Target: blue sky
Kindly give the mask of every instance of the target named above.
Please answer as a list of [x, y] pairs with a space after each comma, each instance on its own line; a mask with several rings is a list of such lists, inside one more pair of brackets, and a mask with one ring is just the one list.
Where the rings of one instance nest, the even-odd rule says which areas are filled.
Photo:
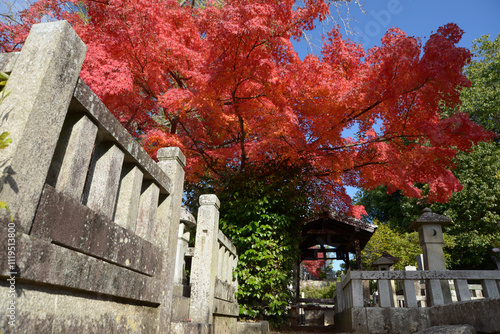
[[[420, 37], [423, 42], [441, 26], [450, 23], [456, 23], [465, 33], [459, 45], [464, 47], [471, 48], [473, 40], [487, 34], [496, 37], [500, 32], [500, 0], [480, 0], [476, 1], [454, 0], [366, 0], [363, 5], [364, 15], [355, 3], [350, 5], [350, 14], [352, 18], [350, 25], [355, 34], [347, 34], [340, 21], [342, 34], [354, 41], [362, 43], [365, 49], [380, 44], [380, 39], [389, 28], [396, 26], [411, 36]], [[311, 51], [303, 40], [299, 43], [295, 43], [295, 47], [301, 58]], [[323, 27], [319, 24], [314, 35], [318, 44], [322, 34]]]
[[[339, 22], [343, 36], [362, 44], [366, 49], [380, 44], [380, 40], [389, 28], [398, 27], [410, 36], [419, 37], [424, 44], [430, 35], [440, 27], [448, 23], [456, 23], [464, 32], [464, 36], [458, 45], [471, 49], [473, 40], [479, 38], [483, 35], [490, 34], [490, 38], [494, 39], [500, 32], [500, 0], [480, 0], [476, 1], [466, 0], [366, 0], [363, 6], [364, 14], [355, 3], [350, 5], [350, 15], [352, 19], [349, 24], [354, 34], [348, 34], [340, 21]], [[303, 39], [300, 43], [293, 42], [295, 49], [302, 59], [308, 53], [319, 53], [317, 48], [310, 48]], [[320, 45], [324, 27], [319, 23], [317, 28], [312, 37], [314, 44]], [[358, 189], [349, 187], [347, 191], [352, 198]]]

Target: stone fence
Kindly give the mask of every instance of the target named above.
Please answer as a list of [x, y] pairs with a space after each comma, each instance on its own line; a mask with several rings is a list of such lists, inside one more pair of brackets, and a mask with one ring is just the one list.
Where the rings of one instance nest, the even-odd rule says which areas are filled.
[[[366, 306], [391, 307], [397, 307], [393, 281], [397, 280], [402, 282], [404, 301], [403, 306], [409, 308], [423, 306], [416, 301], [420, 295], [420, 282], [425, 280], [426, 292], [430, 306], [449, 304], [453, 300], [446, 297], [456, 293], [457, 302], [468, 301], [472, 300], [468, 281], [481, 281], [484, 298], [500, 298], [499, 288], [500, 280], [500, 271], [449, 271], [353, 271], [348, 274], [338, 283], [335, 298], [336, 312], [339, 313], [349, 308]], [[366, 295], [367, 289], [362, 287], [369, 285], [363, 283], [376, 282], [378, 295], [376, 303], [370, 305], [370, 295]], [[449, 288], [443, 291], [443, 283]], [[449, 281], [454, 282], [449, 285]]]
[[[500, 333], [500, 324], [497, 320], [500, 316], [500, 270], [468, 271], [460, 271], [446, 270], [442, 247], [443, 241], [442, 226], [451, 223], [450, 219], [435, 213], [425, 208], [423, 213], [410, 227], [418, 230], [420, 242], [423, 250], [424, 266], [427, 270], [392, 271], [388, 270], [374, 271], [352, 271], [340, 278], [334, 295], [335, 311], [335, 325], [337, 330], [358, 333], [410, 334], [433, 326], [463, 324], [472, 325], [479, 333]], [[471, 295], [471, 290], [477, 291], [478, 281], [482, 288], [483, 299]], [[376, 291], [376, 295], [369, 292], [371, 288]]]
[[[12, 143], [0, 152], [2, 171], [0, 201], [5, 201], [10, 209], [10, 218], [3, 209], [0, 227], [0, 299], [4, 304], [0, 309], [0, 331], [4, 333], [113, 332], [181, 333], [236, 332], [237, 301], [234, 296], [237, 286], [232, 273], [238, 261], [235, 247], [218, 229], [218, 198], [214, 195], [202, 195], [197, 222], [181, 207], [186, 159], [181, 151], [174, 147], [159, 149], [157, 164], [121, 125], [79, 76], [87, 48], [66, 21], [34, 25], [20, 53], [0, 54], [0, 70], [11, 74], [5, 89], [10, 94], [0, 105], [0, 132], [9, 132]], [[176, 310], [174, 283], [182, 283], [185, 256], [188, 251], [185, 227], [193, 227], [196, 222], [198, 226], [191, 270], [189, 313], [182, 323], [174, 321]]]

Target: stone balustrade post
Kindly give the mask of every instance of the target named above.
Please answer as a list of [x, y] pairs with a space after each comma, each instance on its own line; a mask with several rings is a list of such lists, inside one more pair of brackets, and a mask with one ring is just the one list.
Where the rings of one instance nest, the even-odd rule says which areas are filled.
[[73, 114], [68, 116], [63, 126], [59, 141], [56, 148], [47, 179], [47, 183], [55, 188], [59, 191], [79, 201], [81, 200], [96, 138], [98, 130], [98, 126], [91, 121], [85, 114]]
[[111, 143], [104, 143], [96, 146], [90, 166], [89, 173], [86, 183], [86, 188], [84, 193], [83, 204], [87, 205], [88, 207], [112, 220], [119, 188], [121, 171], [125, 153], [115, 144]]
[[200, 198], [200, 207], [198, 212], [196, 238], [194, 254], [191, 271], [191, 285], [190, 316], [193, 322], [206, 323], [212, 323], [213, 319], [213, 308], [215, 284], [215, 280], [217, 272], [219, 250], [218, 245], [219, 217], [219, 212], [220, 202], [216, 195], [202, 195]]
[[175, 284], [183, 284], [184, 261], [183, 256], [184, 256], [186, 247], [189, 240], [190, 234], [189, 232], [185, 232], [185, 224], [181, 223], [179, 224], [178, 237], [175, 268], [174, 281]]
[[344, 297], [344, 292], [342, 286], [342, 277], [344, 276], [341, 276], [341, 281], [339, 282], [335, 282], [336, 286], [336, 295], [335, 312], [338, 313], [344, 311], [345, 307], [344, 302], [345, 304]]
[[176, 259], [174, 280], [175, 284], [181, 285], [185, 283], [185, 255], [189, 247], [190, 231], [196, 224], [194, 217], [184, 208], [183, 209], [181, 216], [178, 234], [177, 247]]
[[19, 232], [29, 232], [42, 191], [46, 181], [58, 140], [86, 53], [86, 47], [67, 21], [34, 24], [13, 68], [5, 90], [11, 92], [0, 105], [0, 133], [9, 132], [12, 143], [2, 151], [1, 163], [4, 176], [1, 181], [0, 201], [7, 201]]
[[[423, 251], [424, 264], [425, 270], [437, 270], [441, 271], [446, 269], [443, 247], [443, 243], [444, 245], [442, 226], [447, 225], [451, 223], [451, 219], [441, 215], [434, 213], [429, 208], [425, 208], [421, 216], [411, 224], [409, 228], [418, 231], [420, 243]], [[428, 294], [431, 298], [431, 306], [443, 304], [447, 304], [452, 302], [450, 289], [448, 281], [440, 281], [440, 285], [435, 281], [431, 280], [427, 284], [427, 288]], [[435, 291], [439, 285], [442, 291]]]
[[137, 165], [125, 164], [122, 171], [120, 186], [114, 216], [114, 221], [121, 226], [134, 231], [136, 230], [137, 220], [139, 213], [139, 206], [141, 194], [141, 189], [143, 181], [143, 173]]
[[175, 267], [175, 262], [179, 224], [181, 215], [184, 180], [185, 173], [183, 168], [186, 166], [186, 158], [179, 148], [175, 147], [161, 148], [157, 153], [158, 165], [169, 177], [172, 182], [171, 192], [167, 198], [160, 197], [160, 202], [157, 211], [157, 220], [152, 242], [158, 246], [162, 251], [164, 255], [163, 259], [162, 270], [160, 277], [161, 283], [161, 301], [158, 325], [158, 333], [170, 333], [171, 308], [173, 301], [173, 294]]

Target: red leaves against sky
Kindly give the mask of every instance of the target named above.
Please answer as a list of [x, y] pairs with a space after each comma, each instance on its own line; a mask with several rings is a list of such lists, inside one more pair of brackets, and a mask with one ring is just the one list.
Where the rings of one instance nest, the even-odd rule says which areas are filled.
[[[301, 62], [289, 39], [301, 36], [301, 29], [312, 29], [314, 19], [322, 19], [328, 14], [329, 0], [306, 1], [300, 9], [290, 0], [255, 1], [229, 0], [222, 6], [209, 2], [204, 9], [181, 7], [176, 0], [139, 0], [81, 1], [41, 0], [23, 14], [24, 25], [0, 27], [0, 39], [4, 52], [9, 51], [26, 36], [30, 24], [38, 20], [41, 13], [70, 21], [89, 49], [81, 76], [132, 134], [142, 138], [145, 148], [154, 156], [160, 147], [172, 145], [180, 146], [188, 157], [188, 178], [210, 173], [214, 176], [226, 168], [244, 169], [246, 164], [269, 159], [284, 159], [291, 163], [308, 161], [314, 172], [303, 176], [317, 179], [325, 190], [335, 196], [339, 207], [347, 210], [351, 203], [342, 186], [347, 185], [369, 188], [386, 184], [391, 190], [402, 189], [406, 195], [420, 197], [420, 192], [414, 183], [430, 183], [431, 201], [444, 201], [461, 186], [449, 170], [456, 148], [467, 149], [472, 143], [491, 137], [468, 119], [467, 115], [458, 113], [442, 120], [439, 115], [441, 103], [453, 107], [459, 103], [458, 87], [470, 84], [461, 71], [471, 56], [468, 50], [456, 46], [463, 32], [453, 23], [442, 27], [422, 46], [419, 39], [407, 36], [398, 29], [389, 29], [379, 46], [366, 51], [359, 45], [344, 40], [336, 29], [327, 36], [321, 57], [309, 56]], [[86, 8], [86, 21], [75, 13], [60, 8]], [[343, 131], [349, 128], [358, 129], [355, 138], [343, 138]]]
[[303, 260], [300, 265], [310, 274], [312, 278], [317, 279], [319, 279], [323, 268], [325, 267], [326, 261], [327, 260], [322, 259], [323, 257], [323, 253], [319, 252], [318, 253], [318, 259], [316, 260]]

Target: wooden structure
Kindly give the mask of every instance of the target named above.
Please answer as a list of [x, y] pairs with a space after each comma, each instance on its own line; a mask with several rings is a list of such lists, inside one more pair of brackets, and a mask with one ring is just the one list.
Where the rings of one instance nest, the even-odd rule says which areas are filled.
[[[361, 259], [361, 251], [365, 246], [375, 231], [377, 226], [372, 224], [366, 223], [360, 220], [337, 213], [333, 211], [325, 211], [320, 214], [313, 217], [306, 221], [302, 230], [302, 241], [300, 246], [301, 252], [301, 261], [322, 259], [327, 260], [332, 259], [345, 261], [347, 268], [350, 266], [349, 259], [349, 253], [356, 254], [356, 261], [359, 269], [362, 270]], [[311, 247], [320, 245], [318, 249], [311, 249]], [[318, 256], [321, 252], [322, 256]]]

